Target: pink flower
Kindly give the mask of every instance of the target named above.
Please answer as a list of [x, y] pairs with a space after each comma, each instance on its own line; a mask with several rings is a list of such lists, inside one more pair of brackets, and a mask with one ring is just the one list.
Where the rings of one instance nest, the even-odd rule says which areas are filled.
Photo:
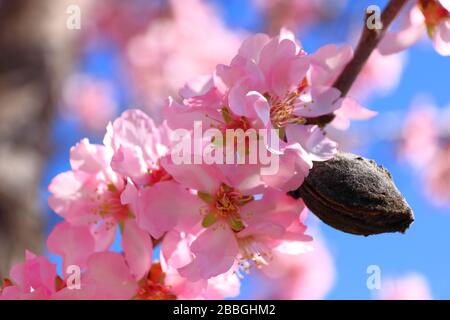
[[240, 283], [237, 275], [231, 270], [225, 273], [209, 279], [202, 279], [192, 282], [181, 276], [177, 269], [184, 267], [191, 262], [193, 258], [190, 249], [190, 245], [195, 238], [193, 235], [188, 235], [182, 232], [170, 231], [165, 236], [162, 244], [161, 257], [162, 270], [165, 272], [165, 283], [177, 297], [179, 299], [222, 299], [226, 297], [233, 297], [239, 295]]
[[26, 261], [23, 263], [17, 264], [12, 267], [10, 273], [11, 283], [3, 288], [0, 287], [0, 300], [22, 299], [29, 300], [42, 300], [49, 299], [56, 291], [56, 287], [55, 283], [57, 275], [56, 270], [56, 265], [52, 263], [45, 257], [39, 257], [28, 251], [26, 253]]
[[129, 207], [121, 203], [121, 194], [127, 183], [124, 178], [114, 172], [110, 166], [112, 151], [103, 146], [90, 144], [87, 139], [83, 139], [71, 149], [71, 164], [72, 170], [60, 174], [54, 178], [49, 186], [50, 193], [49, 206], [69, 223], [77, 226], [88, 225], [96, 236], [96, 245], [103, 250], [109, 247], [114, 239], [117, 223], [131, 217], [132, 213]]
[[428, 300], [432, 299], [432, 297], [428, 283], [426, 279], [422, 275], [415, 273], [411, 273], [399, 278], [393, 278], [386, 281], [382, 283], [381, 289], [378, 295], [378, 299], [387, 300]]
[[[89, 226], [79, 226], [71, 225], [66, 222], [62, 222], [55, 227], [48, 237], [47, 243], [49, 251], [63, 257], [63, 271], [65, 271], [69, 265], [76, 265], [82, 268], [86, 267], [91, 256], [96, 252], [103, 251], [103, 248], [96, 247], [96, 234], [92, 232]], [[150, 268], [152, 259], [152, 242], [150, 236], [144, 231], [138, 228], [135, 220], [129, 219], [123, 223], [122, 230], [122, 247], [125, 259], [132, 275], [136, 280], [140, 280], [145, 276]]]
[[[136, 183], [155, 183], [166, 178], [165, 171], [158, 170], [158, 156], [166, 151], [161, 132], [154, 126], [152, 121], [141, 112], [136, 110], [126, 112], [109, 127], [105, 140], [106, 146], [90, 144], [86, 138], [71, 149], [71, 164], [72, 170], [61, 174], [54, 178], [49, 187], [51, 194], [49, 201], [50, 207], [70, 224], [76, 226], [89, 226], [91, 233], [95, 238], [95, 251], [102, 251], [107, 249], [115, 238], [115, 234], [118, 223], [134, 228], [128, 221], [134, 218], [135, 210], [134, 206], [137, 195]], [[71, 240], [68, 232], [60, 230], [61, 226], [55, 229], [54, 233], [68, 236], [67, 241]], [[57, 253], [60, 244], [56, 241], [54, 247]], [[75, 232], [74, 238], [78, 232], [72, 227], [71, 231]], [[135, 235], [142, 231], [135, 230]]]
[[304, 124], [306, 119], [330, 113], [339, 108], [340, 94], [338, 90], [330, 87], [333, 82], [352, 55], [350, 47], [340, 49], [332, 45], [321, 48], [314, 54], [310, 56], [305, 53], [296, 41], [294, 35], [285, 29], [278, 36], [272, 39], [262, 34], [256, 35], [244, 41], [238, 53], [229, 66], [219, 65], [216, 72], [216, 77], [219, 89], [228, 94], [227, 101], [230, 109], [234, 114], [252, 119], [257, 118], [263, 125], [282, 129], [294, 124]]
[[330, 2], [322, 0], [313, 0], [309, 1], [297, 0], [253, 0], [258, 9], [262, 10], [264, 14], [264, 21], [270, 31], [277, 31], [282, 27], [288, 27], [297, 30], [303, 31], [313, 24], [333, 18], [335, 15], [339, 14], [346, 4], [346, 0], [339, 0]]
[[127, 45], [130, 39], [137, 34], [144, 32], [147, 28], [148, 22], [165, 14], [165, 10], [161, 5], [161, 1], [134, 1], [108, 0], [99, 0], [91, 3], [84, 3], [86, 10], [90, 23], [85, 25], [85, 28], [81, 35], [83, 45], [88, 46], [96, 42], [99, 38], [108, 39], [121, 48]]
[[[309, 119], [332, 113], [340, 108], [346, 100], [341, 98], [338, 90], [331, 87], [338, 75], [352, 56], [351, 47], [339, 48], [333, 45], [325, 46], [312, 55], [307, 55], [296, 41], [292, 33], [283, 29], [279, 36], [272, 39], [263, 34], [258, 34], [245, 40], [231, 64], [217, 66], [213, 79], [209, 78], [198, 79], [181, 90], [182, 103], [177, 103], [174, 99], [170, 99], [165, 111], [169, 126], [173, 129], [181, 128], [192, 129], [194, 121], [201, 121], [205, 127], [214, 127], [224, 132], [228, 129], [279, 129], [279, 148], [273, 148], [269, 142], [267, 148], [280, 154], [281, 167], [285, 170], [272, 179], [265, 179], [268, 185], [285, 190], [296, 189], [302, 182], [312, 165], [312, 161], [322, 161], [330, 158], [337, 152], [336, 143], [327, 138], [323, 130], [314, 125], [306, 125]], [[365, 110], [361, 106], [359, 114], [354, 117], [359, 118]], [[295, 177], [296, 181], [289, 181], [288, 177]], [[358, 110], [356, 106], [352, 109]]]
[[385, 55], [401, 51], [414, 44], [426, 33], [432, 38], [434, 49], [440, 54], [444, 56], [450, 55], [450, 6], [448, 0], [429, 0], [425, 1], [419, 0], [410, 10], [407, 23], [400, 31], [393, 33], [388, 33], [383, 39], [379, 47], [380, 52]]
[[423, 169], [427, 168], [429, 163], [433, 159], [438, 148], [439, 129], [435, 125], [437, 118], [437, 108], [433, 105], [429, 103], [419, 103], [414, 105], [406, 117], [402, 130], [402, 138], [399, 152], [401, 157], [416, 169]]
[[450, 112], [450, 108], [446, 107], [439, 109], [432, 104], [420, 102], [415, 104], [409, 113], [403, 126], [400, 148], [400, 156], [408, 162], [412, 167], [418, 171], [423, 181], [425, 193], [434, 204], [444, 206], [448, 204], [450, 200], [450, 166], [448, 160], [450, 156], [450, 142], [448, 132], [448, 124]]
[[98, 300], [127, 300], [133, 298], [139, 288], [135, 278], [133, 277], [127, 264], [123, 256], [119, 253], [107, 252], [100, 252], [91, 255], [87, 262], [87, 267], [81, 276], [80, 288], [72, 288], [66, 287], [56, 293], [52, 298], [59, 300], [77, 300], [81, 299]]
[[449, 162], [450, 154], [450, 143], [448, 140], [445, 145], [439, 147], [436, 151], [431, 161], [432, 166], [427, 166], [425, 173], [424, 171], [425, 189], [427, 194], [436, 204], [441, 205], [447, 205], [450, 201], [450, 166]]
[[[365, 101], [374, 94], [385, 95], [393, 91], [399, 84], [403, 71], [406, 60], [405, 54], [403, 53], [388, 55], [382, 55], [379, 50], [375, 49], [359, 74], [350, 91], [350, 95], [357, 98]], [[340, 108], [337, 112], [341, 110]]]
[[345, 97], [342, 102], [341, 107], [335, 111], [335, 117], [330, 125], [335, 128], [339, 130], [347, 130], [350, 126], [351, 121], [358, 120], [366, 120], [371, 118], [377, 115], [377, 112], [373, 111], [362, 106], [355, 100], [349, 97]]
[[80, 121], [83, 126], [90, 130], [97, 131], [102, 131], [107, 123], [115, 116], [118, 109], [113, 93], [113, 89], [110, 83], [104, 80], [94, 79], [87, 75], [78, 74], [70, 77], [65, 84], [64, 89], [64, 103], [62, 113], [63, 116], [73, 117]]
[[135, 85], [138, 101], [142, 101], [155, 117], [159, 115], [158, 108], [162, 106], [166, 97], [175, 93], [186, 81], [203, 74], [210, 74], [218, 63], [230, 60], [237, 49], [241, 40], [240, 34], [230, 30], [225, 26], [215, 10], [204, 1], [198, 0], [187, 0], [183, 1], [171, 0], [168, 4], [171, 14], [152, 20], [146, 32], [137, 36], [130, 41], [127, 50], [127, 54], [133, 81]]
[[[266, 263], [266, 259], [270, 259], [272, 249], [282, 240], [305, 241], [311, 239], [303, 234], [305, 229], [296, 227], [301, 225], [299, 218], [304, 203], [293, 199], [282, 192], [271, 189], [264, 191], [260, 200], [255, 200], [255, 195], [261, 194], [261, 183], [258, 174], [249, 167], [248, 172], [240, 171], [241, 175], [233, 175], [234, 166], [194, 165], [178, 166], [165, 159], [163, 166], [181, 186], [167, 184], [152, 197], [142, 197], [138, 206], [138, 220], [141, 228], [154, 233], [155, 217], [169, 217], [168, 222], [158, 229], [158, 235], [173, 229], [187, 232], [196, 236], [190, 245], [193, 259], [190, 263], [178, 269], [180, 275], [192, 281], [207, 279], [227, 272], [240, 260], [244, 269], [249, 268], [251, 264], [259, 265]], [[176, 194], [180, 202], [170, 200], [169, 194]], [[294, 233], [291, 228], [297, 228]]]
[[49, 251], [60, 256], [63, 260], [63, 271], [67, 270], [67, 267], [71, 265], [76, 265], [81, 268], [85, 268], [89, 258], [96, 250], [96, 246], [95, 239], [91, 232], [90, 228], [87, 226], [73, 226], [66, 222], [62, 222], [55, 226], [51, 233], [49, 235], [47, 241], [47, 246]]
[[112, 151], [111, 166], [114, 171], [125, 177], [131, 178], [134, 183], [139, 186], [149, 184], [153, 184], [168, 178], [159, 166], [159, 159], [167, 153], [169, 144], [169, 130], [164, 124], [159, 127], [155, 126], [154, 121], [143, 112], [139, 110], [132, 109], [125, 112], [111, 124], [108, 125], [104, 141], [105, 146]]
[[269, 265], [260, 270], [264, 276], [262, 280], [262, 294], [256, 293], [256, 298], [271, 299], [288, 299], [293, 300], [316, 299], [323, 299], [331, 289], [334, 283], [336, 273], [332, 257], [324, 243], [316, 237], [314, 237], [314, 242], [307, 245], [312, 247], [312, 251], [306, 248], [301, 250], [306, 245], [298, 244], [293, 248], [301, 251], [299, 252], [292, 251], [293, 247], [289, 251], [278, 251]]

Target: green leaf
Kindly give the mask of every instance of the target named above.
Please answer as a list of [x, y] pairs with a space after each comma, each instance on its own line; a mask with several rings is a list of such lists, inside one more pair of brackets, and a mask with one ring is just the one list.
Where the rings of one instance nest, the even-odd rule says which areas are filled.
[[215, 214], [213, 213], [209, 213], [203, 218], [202, 222], [202, 226], [205, 228], [207, 228], [213, 225], [217, 220], [217, 218]]

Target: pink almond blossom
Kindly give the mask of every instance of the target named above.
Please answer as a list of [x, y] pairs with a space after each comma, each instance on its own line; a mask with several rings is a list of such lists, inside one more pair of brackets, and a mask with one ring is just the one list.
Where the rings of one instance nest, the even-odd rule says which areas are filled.
[[278, 251], [269, 265], [261, 269], [263, 276], [262, 295], [256, 295], [257, 298], [272, 299], [304, 300], [307, 299], [324, 299], [335, 283], [336, 272], [333, 260], [331, 254], [323, 241], [319, 237], [314, 237], [314, 243], [308, 244], [309, 248], [304, 248], [305, 244], [296, 244], [296, 248], [288, 248], [291, 250]]
[[[194, 121], [201, 121], [205, 127], [213, 127], [225, 132], [226, 129], [279, 129], [280, 147], [277, 151], [281, 154], [282, 167], [293, 169], [284, 173], [285, 177], [296, 177], [296, 182], [277, 181], [277, 185], [268, 184], [285, 190], [294, 189], [300, 185], [312, 166], [312, 161], [322, 161], [330, 158], [337, 152], [337, 144], [327, 137], [324, 131], [316, 125], [308, 125], [308, 119], [314, 118], [332, 113], [345, 105], [349, 105], [355, 117], [369, 117], [372, 113], [368, 116], [364, 116], [365, 109], [357, 105], [356, 101], [340, 98], [340, 92], [331, 86], [352, 55], [351, 47], [340, 48], [334, 45], [330, 45], [320, 48], [316, 53], [309, 55], [305, 53], [291, 32], [283, 29], [277, 37], [271, 38], [263, 34], [257, 34], [245, 40], [238, 52], [229, 65], [218, 65], [212, 79], [205, 77], [188, 84], [179, 92], [183, 100], [180, 104], [174, 99], [170, 99], [164, 111], [169, 125], [172, 129], [183, 128], [192, 130]], [[340, 116], [350, 118], [351, 114]]]
[[191, 262], [193, 258], [190, 249], [190, 245], [195, 239], [194, 235], [189, 235], [182, 232], [170, 231], [165, 236], [162, 244], [161, 257], [161, 261], [162, 269], [165, 274], [165, 283], [179, 299], [222, 299], [226, 297], [234, 297], [239, 294], [240, 286], [240, 282], [236, 273], [232, 270], [225, 273], [209, 279], [202, 279], [192, 282], [181, 276], [178, 270]]
[[257, 8], [263, 12], [265, 21], [270, 32], [271, 31], [276, 31], [283, 27], [288, 27], [297, 31], [303, 31], [313, 24], [330, 19], [337, 15], [344, 7], [347, 1], [345, 0], [338, 0], [334, 1], [314, 0], [305, 1], [301, 0], [253, 0], [253, 1]]
[[67, 79], [64, 85], [64, 103], [61, 112], [62, 115], [74, 118], [80, 122], [82, 126], [89, 130], [97, 132], [101, 132], [109, 121], [117, 114], [118, 106], [113, 91], [112, 85], [108, 81], [93, 78], [87, 75], [80, 74], [76, 74]]
[[118, 223], [132, 216], [130, 209], [127, 205], [123, 205], [121, 201], [121, 195], [127, 184], [126, 180], [114, 172], [110, 166], [112, 151], [103, 146], [90, 144], [87, 139], [83, 139], [71, 149], [71, 171], [64, 172], [56, 176], [49, 185], [49, 190], [51, 194], [49, 198], [49, 206], [69, 223], [77, 226], [89, 225], [96, 238], [96, 245], [99, 250], [104, 250], [110, 246], [114, 239]]
[[395, 53], [401, 51], [414, 44], [418, 41], [427, 33], [432, 40], [435, 50], [441, 55], [446, 56], [450, 55], [450, 4], [448, 0], [419, 0], [412, 6], [409, 12], [407, 22], [400, 31], [386, 34], [380, 44], [379, 49], [381, 53], [385, 55]]
[[377, 297], [382, 300], [431, 300], [432, 298], [431, 292], [427, 280], [421, 274], [415, 273], [410, 273], [398, 278], [393, 278], [383, 281], [381, 289]]
[[135, 85], [137, 100], [144, 103], [152, 116], [159, 117], [159, 112], [158, 108], [162, 106], [166, 97], [176, 92], [186, 81], [203, 74], [208, 74], [212, 72], [217, 64], [223, 61], [229, 61], [238, 47], [242, 37], [237, 33], [230, 30], [225, 26], [214, 9], [204, 1], [198, 0], [186, 0], [182, 1], [170, 0], [168, 3], [171, 14], [151, 21], [146, 32], [136, 36], [129, 43], [127, 50], [127, 56], [133, 81]]
[[37, 256], [27, 250], [25, 262], [14, 265], [10, 271], [10, 279], [7, 284], [0, 288], [0, 300], [15, 300], [19, 299], [28, 300], [48, 300], [56, 291], [55, 281], [57, 276], [56, 265], [52, 263], [45, 257], [41, 256]]
[[[193, 259], [189, 264], [178, 269], [180, 275], [192, 281], [210, 278], [228, 272], [239, 260], [244, 270], [254, 265], [258, 266], [266, 263], [266, 259], [270, 259], [272, 249], [284, 240], [299, 241], [311, 240], [304, 233], [305, 229], [299, 220], [301, 211], [304, 206], [300, 200], [294, 200], [283, 192], [272, 189], [266, 191], [262, 190], [259, 175], [250, 168], [245, 176], [233, 176], [233, 166], [196, 165], [178, 166], [165, 159], [163, 166], [182, 187], [167, 184], [152, 197], [141, 197], [138, 213], [138, 222], [140, 216], [140, 227], [152, 234], [156, 217], [174, 217], [158, 229], [158, 234], [173, 229], [193, 234], [196, 238], [190, 245]], [[176, 194], [181, 201], [172, 201], [165, 195]], [[254, 196], [262, 192], [262, 199], [255, 200]], [[183, 223], [175, 220], [184, 215]]]

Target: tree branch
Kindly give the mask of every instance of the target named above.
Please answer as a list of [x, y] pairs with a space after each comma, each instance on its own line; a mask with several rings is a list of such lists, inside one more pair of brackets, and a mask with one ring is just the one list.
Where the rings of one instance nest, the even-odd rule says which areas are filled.
[[[342, 97], [346, 96], [373, 51], [381, 41], [392, 22], [399, 13], [408, 0], [391, 0], [384, 9], [381, 15], [382, 29], [369, 29], [366, 24], [367, 16], [365, 18], [363, 30], [352, 59], [346, 66], [332, 86], [336, 88], [341, 92]], [[329, 114], [315, 118], [308, 119], [308, 124], [316, 124], [323, 127], [334, 119], [334, 114]]]
[[390, 25], [407, 1], [408, 0], [391, 0], [383, 11], [381, 17], [382, 29], [368, 29], [365, 22], [362, 34], [354, 54], [353, 59], [349, 62], [333, 85], [336, 88], [341, 91], [342, 96], [345, 96], [348, 92], [373, 51], [382, 39]]

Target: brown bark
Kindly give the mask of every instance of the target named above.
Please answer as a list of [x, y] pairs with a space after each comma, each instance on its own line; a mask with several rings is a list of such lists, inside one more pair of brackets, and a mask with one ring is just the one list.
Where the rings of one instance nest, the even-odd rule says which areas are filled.
[[12, 262], [23, 260], [25, 248], [38, 253], [42, 250], [44, 220], [38, 196], [41, 173], [49, 151], [49, 132], [63, 76], [69, 65], [71, 49], [70, 44], [76, 35], [65, 27], [67, 1], [38, 0], [10, 0], [0, 2], [0, 276], [6, 276]]

